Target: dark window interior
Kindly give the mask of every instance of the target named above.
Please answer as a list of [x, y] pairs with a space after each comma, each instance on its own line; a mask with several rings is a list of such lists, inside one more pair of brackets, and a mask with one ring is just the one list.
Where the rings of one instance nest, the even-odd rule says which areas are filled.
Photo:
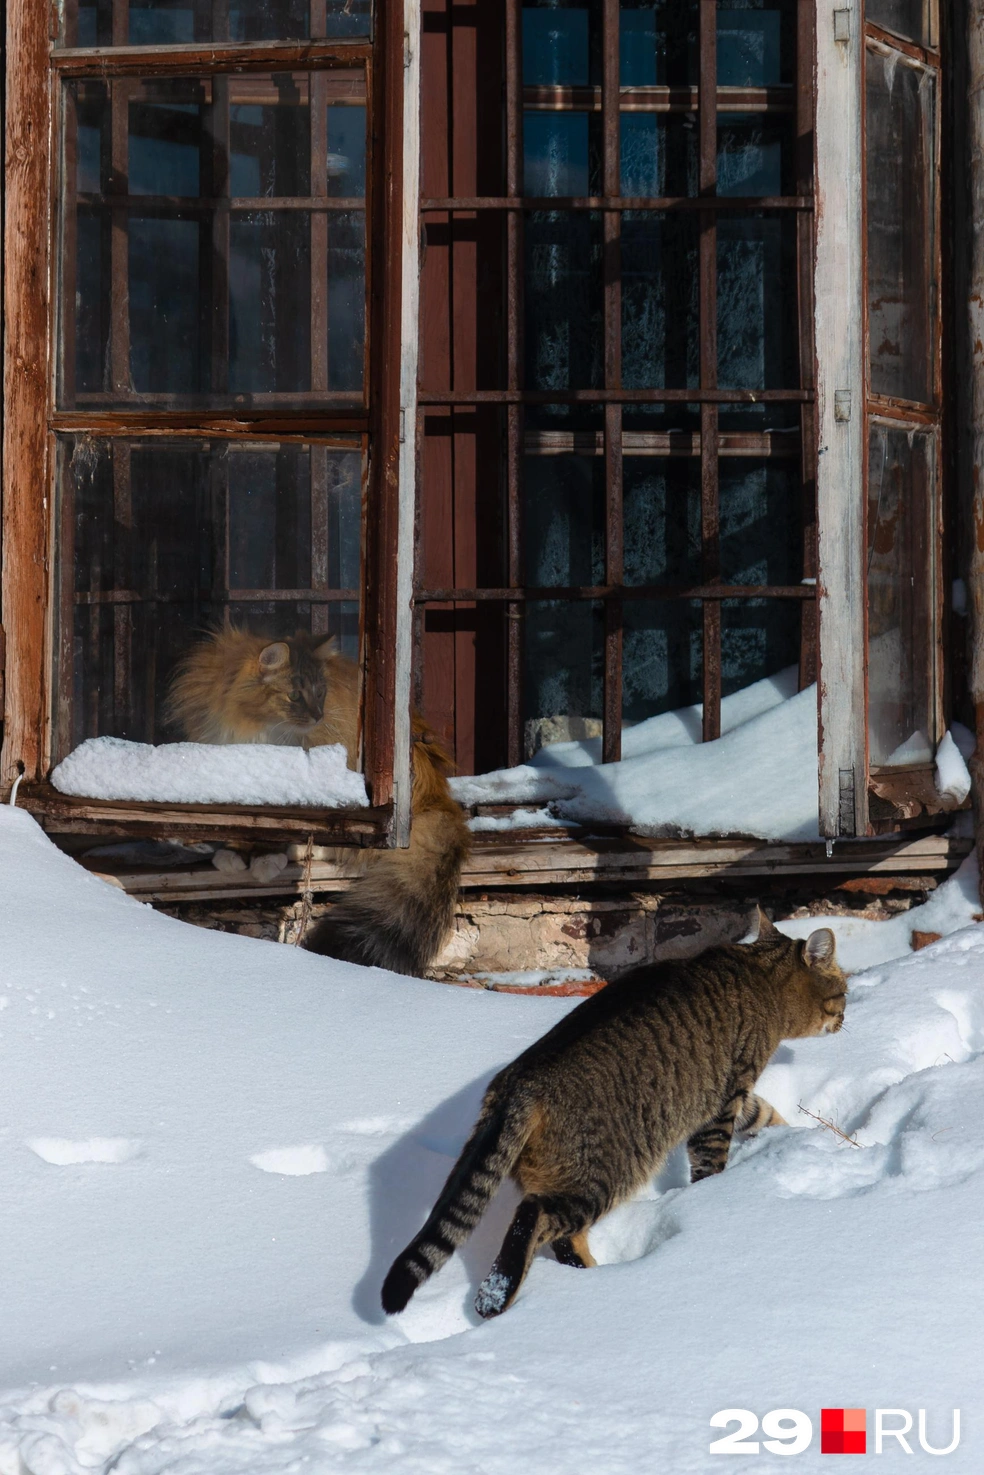
[[684, 0], [431, 2], [424, 9], [422, 214], [425, 236], [421, 356], [421, 537], [417, 573], [418, 698], [465, 771], [523, 760], [545, 741], [602, 732], [605, 758], [619, 756], [621, 726], [682, 704], [703, 702], [705, 739], [718, 735], [722, 696], [796, 663], [803, 685], [815, 678], [815, 552], [812, 300], [812, 5], [798, 0]]

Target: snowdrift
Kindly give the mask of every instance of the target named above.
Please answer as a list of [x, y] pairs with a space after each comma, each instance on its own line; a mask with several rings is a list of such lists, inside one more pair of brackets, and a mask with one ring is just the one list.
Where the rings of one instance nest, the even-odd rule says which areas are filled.
[[[572, 1006], [570, 1002], [458, 989], [330, 962], [266, 942], [202, 931], [164, 917], [93, 878], [55, 850], [26, 813], [3, 808], [0, 827], [0, 1475], [273, 1475], [302, 1469], [404, 1475], [709, 1472], [722, 1464], [707, 1452], [715, 1410], [803, 1408], [819, 1427], [820, 1406], [926, 1408], [931, 1437], [945, 1444], [952, 1408], [963, 1409], [963, 1439], [945, 1469], [981, 1470], [979, 1359], [983, 1274], [977, 1249], [984, 1210], [984, 926], [968, 926], [919, 953], [855, 977], [841, 1035], [782, 1045], [759, 1087], [793, 1123], [737, 1150], [725, 1174], [692, 1188], [677, 1157], [650, 1191], [591, 1231], [600, 1269], [578, 1272], [539, 1257], [518, 1304], [496, 1323], [478, 1326], [470, 1303], [514, 1204], [505, 1189], [468, 1247], [390, 1324], [376, 1312], [379, 1282], [392, 1256], [420, 1224], [466, 1135], [487, 1078]], [[822, 1470], [817, 1436], [796, 1469]], [[741, 1466], [758, 1475], [777, 1464], [764, 1452]]]

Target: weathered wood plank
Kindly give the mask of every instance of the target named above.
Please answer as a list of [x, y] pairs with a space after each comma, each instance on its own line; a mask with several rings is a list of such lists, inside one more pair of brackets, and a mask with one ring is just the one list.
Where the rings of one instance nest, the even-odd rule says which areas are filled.
[[864, 834], [867, 828], [864, 647], [863, 462], [863, 344], [861, 69], [863, 34], [860, 0], [824, 0], [818, 5], [816, 44], [816, 254], [815, 283], [818, 457], [819, 776], [821, 833], [832, 837]]
[[6, 42], [4, 274], [4, 361], [2, 622], [7, 638], [3, 749], [0, 758], [0, 795], [8, 791], [19, 770], [34, 778], [44, 761], [43, 695], [45, 678], [47, 562], [47, 515], [50, 499], [46, 421], [49, 356], [48, 270], [50, 105], [47, 72], [49, 10], [45, 0], [25, 0], [6, 9]]

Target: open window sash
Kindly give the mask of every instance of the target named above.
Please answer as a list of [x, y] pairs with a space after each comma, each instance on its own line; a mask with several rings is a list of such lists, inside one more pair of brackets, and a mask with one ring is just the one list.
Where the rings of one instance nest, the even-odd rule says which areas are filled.
[[910, 813], [915, 796], [932, 792], [932, 764], [943, 731], [940, 501], [939, 66], [936, 6], [876, 0], [819, 6], [817, 35], [817, 254], [819, 618], [819, 768], [821, 833], [830, 838], [868, 835], [878, 817]]

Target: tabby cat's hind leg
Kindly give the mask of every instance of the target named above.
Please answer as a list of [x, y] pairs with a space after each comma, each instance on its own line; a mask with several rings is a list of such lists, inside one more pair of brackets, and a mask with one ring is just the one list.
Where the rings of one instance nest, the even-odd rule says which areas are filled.
[[749, 1093], [735, 1124], [735, 1130], [743, 1136], [753, 1136], [766, 1127], [789, 1125], [781, 1115], [769, 1102], [753, 1093]]
[[541, 1240], [543, 1215], [538, 1200], [528, 1196], [520, 1203], [495, 1261], [476, 1294], [475, 1309], [485, 1320], [502, 1313], [513, 1301], [528, 1271], [533, 1255]]
[[561, 1194], [528, 1196], [520, 1203], [496, 1260], [477, 1293], [475, 1303], [478, 1314], [487, 1319], [499, 1314], [512, 1304], [524, 1280], [535, 1252], [540, 1245], [552, 1243], [561, 1262], [585, 1268], [596, 1264], [587, 1244], [587, 1231], [591, 1218], [584, 1204]]
[[597, 1263], [590, 1251], [587, 1240], [587, 1230], [572, 1236], [561, 1236], [553, 1241], [552, 1246], [556, 1258], [559, 1263], [578, 1268], [596, 1267]]

